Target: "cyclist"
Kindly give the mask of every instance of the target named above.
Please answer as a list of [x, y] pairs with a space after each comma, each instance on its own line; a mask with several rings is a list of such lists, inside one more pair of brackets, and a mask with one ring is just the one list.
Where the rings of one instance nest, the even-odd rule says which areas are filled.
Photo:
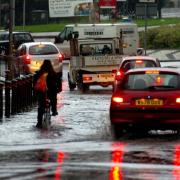
[[58, 114], [56, 104], [57, 106], [57, 91], [58, 87], [57, 84], [57, 76], [54, 70], [50, 60], [44, 60], [43, 64], [41, 65], [40, 69], [34, 76], [33, 82], [34, 86], [35, 88], [35, 86], [38, 81], [42, 76], [45, 77], [46, 86], [46, 90], [39, 90], [35, 89], [37, 93], [38, 107], [38, 112], [36, 128], [42, 128], [42, 122], [43, 114], [45, 111], [46, 102], [46, 98], [50, 99], [50, 103], [52, 114], [52, 116], [54, 116]]

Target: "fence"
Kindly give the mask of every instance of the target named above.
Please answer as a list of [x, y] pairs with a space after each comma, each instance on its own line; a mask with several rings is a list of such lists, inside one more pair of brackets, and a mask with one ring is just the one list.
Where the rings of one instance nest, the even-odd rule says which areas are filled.
[[0, 119], [4, 118], [2, 117], [4, 116], [8, 118], [12, 115], [14, 115], [18, 113], [26, 111], [33, 106], [33, 105], [36, 101], [36, 95], [34, 91], [33, 90], [33, 75], [30, 74], [23, 77], [14, 79], [11, 81], [5, 80], [7, 81], [0, 81]]
[[36, 101], [36, 95], [34, 91], [33, 90], [33, 74], [25, 75], [21, 75], [21, 67], [18, 59], [14, 57], [12, 58], [10, 63], [12, 66], [13, 72], [13, 76], [12, 80], [9, 80], [9, 73], [8, 66], [9, 60], [7, 56], [0, 55], [0, 60], [0, 118], [1, 120], [4, 116], [8, 118], [12, 115], [25, 111], [32, 107], [33, 105]]

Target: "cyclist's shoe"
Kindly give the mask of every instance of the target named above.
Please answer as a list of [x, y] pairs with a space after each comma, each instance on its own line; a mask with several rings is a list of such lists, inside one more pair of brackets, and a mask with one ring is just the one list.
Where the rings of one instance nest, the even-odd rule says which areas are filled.
[[58, 114], [57, 110], [56, 112], [53, 112], [52, 115], [53, 116], [59, 115]]

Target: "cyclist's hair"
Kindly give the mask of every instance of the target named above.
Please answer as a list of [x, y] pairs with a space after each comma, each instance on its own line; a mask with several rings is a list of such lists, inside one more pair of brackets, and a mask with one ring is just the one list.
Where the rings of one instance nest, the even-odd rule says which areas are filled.
[[40, 70], [40, 74], [43, 73], [47, 73], [52, 75], [56, 73], [55, 72], [52, 65], [50, 60], [47, 59], [46, 58], [41, 66]]

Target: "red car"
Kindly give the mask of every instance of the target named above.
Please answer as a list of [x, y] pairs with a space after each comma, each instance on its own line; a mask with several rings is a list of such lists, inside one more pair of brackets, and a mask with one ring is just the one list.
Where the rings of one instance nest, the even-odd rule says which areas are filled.
[[178, 72], [178, 69], [162, 68], [155, 67], [153, 68], [144, 68], [134, 69], [127, 71], [124, 75], [122, 80], [115, 90], [112, 95], [110, 107], [110, 118], [111, 124], [115, 134], [121, 133], [125, 129], [129, 127], [135, 127], [142, 130], [147, 131], [151, 129], [175, 129], [179, 130], [180, 120], [180, 72]]

